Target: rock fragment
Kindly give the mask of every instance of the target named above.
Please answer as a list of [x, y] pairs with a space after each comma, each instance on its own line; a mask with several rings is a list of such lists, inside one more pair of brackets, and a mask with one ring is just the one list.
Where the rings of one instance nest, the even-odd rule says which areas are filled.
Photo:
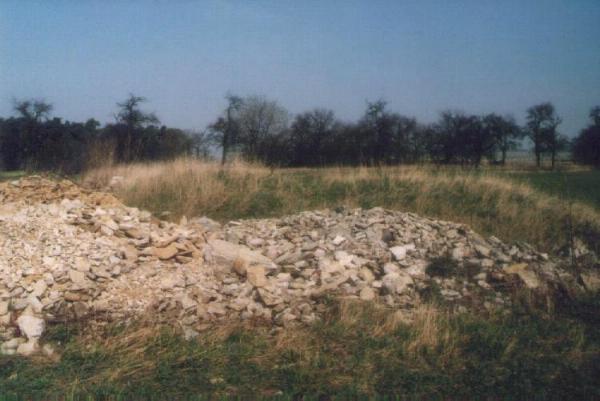
[[540, 287], [540, 281], [537, 276], [534, 272], [528, 269], [528, 264], [524, 263], [517, 263], [504, 268], [504, 271], [509, 274], [513, 274], [518, 276], [527, 288], [534, 289]]
[[179, 250], [178, 249], [175, 245], [171, 244], [167, 245], [167, 246], [159, 248], [154, 248], [154, 252], [153, 252], [155, 256], [162, 260], [168, 260], [174, 257], [178, 254]]

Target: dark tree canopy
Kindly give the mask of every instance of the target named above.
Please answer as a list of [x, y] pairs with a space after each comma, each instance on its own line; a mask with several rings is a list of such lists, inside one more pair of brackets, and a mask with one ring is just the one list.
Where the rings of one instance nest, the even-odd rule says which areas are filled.
[[115, 124], [109, 124], [102, 128], [98, 121], [91, 119], [83, 123], [64, 121], [57, 117], [51, 118], [52, 105], [42, 100], [25, 100], [15, 101], [14, 108], [16, 116], [0, 120], [0, 168], [12, 170], [20, 169], [47, 170], [74, 173], [95, 165], [113, 161], [120, 162], [161, 159], [189, 153], [192, 148], [192, 138], [180, 129], [156, 126], [158, 120], [154, 114], [141, 111], [139, 106], [145, 99], [131, 94], [124, 102], [118, 104], [118, 111]]
[[590, 125], [581, 131], [579, 135], [574, 139], [573, 148], [573, 156], [576, 162], [591, 165], [600, 168], [600, 106], [595, 106], [590, 112]]
[[500, 163], [504, 165], [506, 161], [508, 151], [518, 149], [519, 140], [523, 138], [524, 134], [523, 130], [517, 125], [513, 117], [509, 116], [505, 117], [493, 113], [484, 116], [482, 120], [483, 128], [486, 132], [486, 135], [491, 138], [494, 144], [494, 151], [492, 157], [496, 163], [495, 155], [498, 150], [501, 154], [501, 158]]
[[544, 152], [550, 152], [552, 156], [552, 166], [554, 166], [557, 151], [564, 146], [564, 142], [557, 132], [557, 128], [561, 121], [560, 117], [557, 116], [554, 105], [548, 102], [533, 106], [527, 110], [527, 134], [533, 143], [537, 166], [541, 166], [541, 157]]
[[239, 113], [243, 104], [243, 99], [240, 97], [229, 93], [226, 97], [228, 103], [225, 111], [222, 116], [218, 117], [217, 120], [208, 126], [208, 139], [219, 146], [222, 150], [221, 159], [221, 164], [225, 164], [227, 157], [232, 146], [234, 146], [239, 139], [240, 133], [240, 126]]
[[[526, 126], [520, 127], [512, 117], [495, 114], [475, 115], [452, 111], [443, 112], [433, 124], [421, 124], [416, 119], [391, 111], [385, 100], [368, 101], [362, 116], [355, 122], [340, 121], [331, 109], [317, 108], [298, 114], [291, 119], [289, 112], [276, 101], [260, 96], [239, 96], [228, 94], [223, 112], [204, 130], [187, 131], [162, 125], [156, 115], [143, 109], [145, 97], [130, 94], [125, 100], [116, 104], [115, 121], [104, 126], [92, 119], [82, 123], [65, 121], [51, 115], [53, 106], [44, 100], [34, 99], [14, 101], [15, 116], [0, 120], [0, 167], [7, 169], [36, 169], [75, 172], [110, 161], [120, 163], [150, 160], [162, 160], [184, 155], [208, 158], [217, 150], [221, 151], [220, 161], [225, 164], [232, 154], [247, 160], [258, 161], [274, 166], [381, 165], [428, 162], [478, 167], [485, 161], [505, 164], [508, 151], [516, 149], [525, 136], [531, 140], [536, 161], [540, 166], [542, 157], [549, 156], [554, 166], [558, 153], [566, 148], [568, 141], [557, 130], [561, 122], [552, 103], [542, 103], [528, 108]], [[594, 107], [590, 112], [591, 125], [583, 130], [573, 143], [573, 156], [577, 162], [600, 165], [599, 139], [600, 107]]]
[[116, 122], [119, 124], [123, 124], [134, 129], [142, 128], [151, 124], [159, 124], [160, 122], [154, 113], [143, 112], [140, 108], [141, 104], [147, 101], [146, 98], [130, 94], [128, 98], [125, 101], [117, 103], [119, 109], [115, 117]]
[[29, 99], [25, 100], [14, 100], [14, 110], [18, 113], [20, 117], [31, 121], [40, 122], [48, 119], [53, 108], [51, 104], [41, 99]]

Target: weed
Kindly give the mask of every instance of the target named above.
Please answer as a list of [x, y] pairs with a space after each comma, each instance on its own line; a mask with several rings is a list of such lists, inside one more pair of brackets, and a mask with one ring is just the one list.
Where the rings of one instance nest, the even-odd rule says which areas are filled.
[[432, 259], [426, 268], [425, 272], [430, 276], [435, 277], [448, 277], [456, 275], [458, 268], [458, 262], [448, 256], [443, 256]]

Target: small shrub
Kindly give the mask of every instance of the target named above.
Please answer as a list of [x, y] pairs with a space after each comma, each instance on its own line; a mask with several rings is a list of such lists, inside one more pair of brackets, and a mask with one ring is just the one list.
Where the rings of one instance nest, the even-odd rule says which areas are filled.
[[458, 264], [455, 260], [448, 256], [443, 256], [432, 259], [427, 267], [425, 272], [430, 276], [435, 277], [449, 277], [457, 274]]

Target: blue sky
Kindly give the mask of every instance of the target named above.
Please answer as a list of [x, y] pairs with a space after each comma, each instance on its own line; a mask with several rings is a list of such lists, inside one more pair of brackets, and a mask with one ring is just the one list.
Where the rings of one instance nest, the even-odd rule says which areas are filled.
[[156, 112], [165, 125], [199, 129], [215, 118], [225, 105], [224, 95], [229, 91], [242, 95], [261, 94], [279, 101], [293, 114], [317, 107], [331, 108], [343, 120], [354, 120], [362, 114], [367, 99], [385, 98], [393, 110], [431, 123], [442, 110], [451, 109], [474, 113], [511, 113], [522, 123], [527, 106], [552, 100], [564, 122], [560, 130], [571, 136], [587, 124], [588, 109], [600, 103], [600, 0], [566, 0], [513, 1], [509, 0], [366, 1], [249, 1], [66, 1], [0, 0], [0, 116], [11, 115], [12, 98], [42, 97], [55, 104], [55, 114], [74, 121], [93, 117], [103, 122], [111, 121], [117, 103], [131, 92], [148, 97], [147, 109]]

